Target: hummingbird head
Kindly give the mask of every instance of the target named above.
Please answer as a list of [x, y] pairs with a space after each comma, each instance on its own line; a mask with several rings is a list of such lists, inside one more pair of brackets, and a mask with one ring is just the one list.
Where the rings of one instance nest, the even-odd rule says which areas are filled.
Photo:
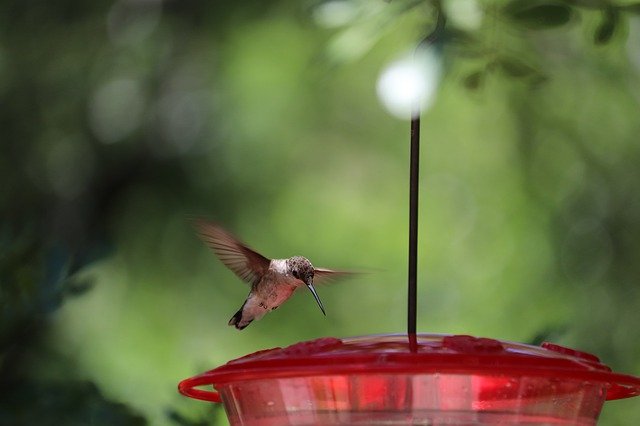
[[309, 260], [301, 256], [293, 256], [287, 260], [287, 266], [289, 271], [293, 277], [302, 281], [308, 285], [312, 285], [315, 271], [313, 266]]
[[293, 256], [287, 260], [287, 267], [293, 277], [305, 283], [311, 292], [319, 306], [322, 312], [326, 315], [323, 305], [313, 286], [313, 281], [315, 269], [309, 260], [301, 256]]

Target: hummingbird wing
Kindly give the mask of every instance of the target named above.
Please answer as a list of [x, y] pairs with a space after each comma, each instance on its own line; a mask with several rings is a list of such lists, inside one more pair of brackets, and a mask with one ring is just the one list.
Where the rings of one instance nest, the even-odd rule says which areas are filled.
[[339, 271], [323, 268], [314, 268], [314, 278], [313, 283], [319, 285], [326, 284], [334, 281], [338, 279], [344, 278], [358, 274], [360, 272], [346, 271]]
[[270, 260], [248, 247], [227, 231], [222, 228], [214, 222], [199, 219], [194, 222], [200, 238], [210, 247], [221, 261], [242, 280], [252, 285], [261, 279], [268, 269], [270, 264]]

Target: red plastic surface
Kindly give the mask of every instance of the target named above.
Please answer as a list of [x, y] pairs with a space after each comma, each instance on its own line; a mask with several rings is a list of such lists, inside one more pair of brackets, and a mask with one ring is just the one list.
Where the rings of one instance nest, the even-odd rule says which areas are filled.
[[[179, 391], [186, 396], [207, 401], [221, 402], [220, 396], [216, 391], [200, 389], [196, 387], [207, 385], [217, 388], [251, 381], [303, 377], [394, 375], [442, 375], [477, 376], [478, 392], [489, 400], [493, 387], [500, 388], [500, 398], [510, 397], [508, 389], [513, 388], [518, 397], [535, 397], [563, 391], [563, 381], [588, 385], [595, 384], [606, 390], [606, 400], [612, 400], [640, 395], [640, 378], [614, 373], [595, 356], [546, 342], [541, 347], [462, 335], [453, 336], [421, 334], [417, 336], [417, 346], [413, 352], [406, 335], [376, 335], [343, 339], [324, 338], [298, 343], [288, 347], [265, 350], [239, 358], [217, 368], [183, 381], [179, 385]], [[521, 386], [502, 386], [508, 381], [518, 382], [519, 378], [548, 378], [553, 385], [532, 389], [529, 396]], [[385, 397], [377, 389], [374, 379], [367, 388], [371, 398]], [[335, 391], [339, 391], [339, 383], [331, 383]], [[491, 377], [490, 382], [481, 377]]]

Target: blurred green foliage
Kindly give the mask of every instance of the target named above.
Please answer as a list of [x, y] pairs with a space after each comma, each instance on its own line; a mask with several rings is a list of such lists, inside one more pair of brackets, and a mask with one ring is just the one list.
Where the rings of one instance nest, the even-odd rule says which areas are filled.
[[[423, 332], [464, 333], [521, 341], [551, 340], [597, 354], [617, 371], [640, 375], [640, 143], [640, 2], [620, 0], [489, 0], [183, 1], [136, 0], [39, 2], [6, 0], [0, 4], [0, 179], [3, 189], [0, 199], [0, 424], [145, 424], [190, 425], [225, 424], [221, 409], [177, 395], [177, 381], [255, 350], [323, 336], [341, 336], [404, 331], [408, 181], [408, 122], [388, 116], [376, 98], [375, 87], [380, 72], [431, 34], [438, 15], [447, 21], [436, 37], [443, 70], [435, 104], [424, 113], [421, 189], [418, 329]], [[297, 295], [281, 309], [241, 332], [225, 325], [248, 291], [194, 236], [186, 219], [194, 214], [216, 218], [264, 255], [280, 258], [302, 253], [321, 267], [380, 269], [380, 273], [319, 289], [329, 316], [322, 318], [308, 294]], [[640, 420], [640, 402], [633, 399], [606, 404], [602, 425], [628, 425]]]

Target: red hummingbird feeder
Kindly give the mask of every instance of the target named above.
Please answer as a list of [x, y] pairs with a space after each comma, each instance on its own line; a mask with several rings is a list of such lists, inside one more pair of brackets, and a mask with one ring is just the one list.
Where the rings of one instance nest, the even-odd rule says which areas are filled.
[[196, 399], [223, 403], [231, 425], [279, 426], [286, 425], [497, 425], [595, 425], [604, 401], [640, 395], [640, 378], [614, 373], [595, 356], [548, 343], [540, 347], [461, 335], [418, 334], [414, 340], [404, 335], [376, 335], [342, 339], [324, 338], [295, 344], [289, 347], [264, 350], [229, 362], [225, 365], [183, 381], [178, 386], [182, 394]]
[[462, 335], [416, 334], [418, 169], [420, 119], [416, 112], [411, 122], [410, 200], [408, 299], [408, 334], [363, 336], [340, 339], [329, 337], [298, 343], [288, 347], [263, 350], [231, 361], [226, 364], [180, 382], [178, 388], [183, 395], [196, 399], [223, 404], [231, 426], [335, 425], [527, 425], [531, 426], [554, 425], [595, 426], [605, 401], [640, 396], [640, 378], [613, 372], [594, 355], [550, 343], [537, 346]]

